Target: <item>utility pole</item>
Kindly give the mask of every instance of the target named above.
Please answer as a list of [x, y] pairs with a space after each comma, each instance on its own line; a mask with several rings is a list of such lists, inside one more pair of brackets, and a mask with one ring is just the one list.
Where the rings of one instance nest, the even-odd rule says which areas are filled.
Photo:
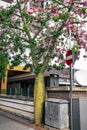
[[70, 66], [70, 96], [69, 94], [70, 98], [69, 96], [70, 100], [70, 130], [73, 130], [73, 120], [72, 107], [72, 92], [73, 80], [73, 76], [72, 67], [72, 63]]

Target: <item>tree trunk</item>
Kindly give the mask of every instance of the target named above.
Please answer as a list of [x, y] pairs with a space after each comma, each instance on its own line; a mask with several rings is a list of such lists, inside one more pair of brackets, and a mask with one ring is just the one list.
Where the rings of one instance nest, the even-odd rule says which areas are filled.
[[44, 102], [45, 100], [45, 91], [44, 78], [44, 74], [43, 73], [39, 73], [36, 77], [35, 81], [34, 92], [34, 99], [35, 111], [35, 115], [34, 113], [35, 117], [34, 116], [35, 119], [35, 124], [37, 125], [41, 125], [43, 117]]

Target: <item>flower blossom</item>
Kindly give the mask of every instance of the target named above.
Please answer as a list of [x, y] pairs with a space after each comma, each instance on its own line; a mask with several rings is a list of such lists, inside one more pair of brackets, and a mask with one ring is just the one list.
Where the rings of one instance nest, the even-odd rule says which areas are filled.
[[11, 15], [10, 16], [10, 17], [13, 22], [16, 18], [17, 17], [13, 14]]
[[87, 6], [87, 0], [85, 0], [82, 4], [85, 6]]
[[57, 13], [58, 12], [58, 8], [54, 7], [51, 8], [51, 13]]
[[82, 12], [81, 8], [77, 6], [76, 9], [79, 15], [81, 16], [83, 12]]
[[28, 11], [29, 14], [40, 12], [43, 12], [43, 8], [39, 7], [30, 7], [30, 9]]
[[66, 26], [70, 25], [72, 23], [72, 19], [67, 19], [67, 21], [63, 24]]
[[44, 0], [35, 0], [35, 2], [44, 2]]
[[73, 32], [77, 30], [77, 27], [75, 25], [71, 25], [73, 26], [70, 26], [71, 31]]
[[1, 31], [0, 29], [0, 35], [4, 34], [3, 33], [2, 29]]
[[71, 0], [64, 0], [65, 3], [67, 3]]
[[29, 0], [24, 0], [25, 3], [29, 2], [27, 1]]

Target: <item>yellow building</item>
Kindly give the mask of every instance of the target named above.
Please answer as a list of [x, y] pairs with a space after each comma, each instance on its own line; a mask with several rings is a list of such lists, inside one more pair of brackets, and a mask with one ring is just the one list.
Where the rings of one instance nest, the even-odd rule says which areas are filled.
[[25, 70], [23, 68], [25, 67], [21, 66], [16, 66], [11, 69], [9, 65], [8, 64], [6, 71], [5, 77], [4, 78], [0, 80], [0, 85], [1, 83], [0, 88], [0, 93], [2, 94], [6, 94], [7, 90], [7, 85], [8, 79], [9, 77], [18, 75], [31, 72], [31, 68], [29, 66], [29, 68]]

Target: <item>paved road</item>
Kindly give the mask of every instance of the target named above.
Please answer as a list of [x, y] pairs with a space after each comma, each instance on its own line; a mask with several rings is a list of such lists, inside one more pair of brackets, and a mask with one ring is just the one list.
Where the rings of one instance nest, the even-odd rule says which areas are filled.
[[[21, 117], [21, 118], [17, 116], [10, 113], [8, 113], [4, 111], [1, 111], [0, 109], [0, 130], [58, 130], [58, 129], [50, 127], [47, 126], [46, 129], [38, 129], [34, 127], [36, 126], [34, 126], [32, 121], [25, 119]], [[62, 129], [65, 130], [70, 130], [68, 129]]]
[[35, 130], [35, 129], [30, 127], [30, 123], [32, 123], [28, 120], [26, 120], [14, 115], [4, 112], [0, 110], [0, 130]]

